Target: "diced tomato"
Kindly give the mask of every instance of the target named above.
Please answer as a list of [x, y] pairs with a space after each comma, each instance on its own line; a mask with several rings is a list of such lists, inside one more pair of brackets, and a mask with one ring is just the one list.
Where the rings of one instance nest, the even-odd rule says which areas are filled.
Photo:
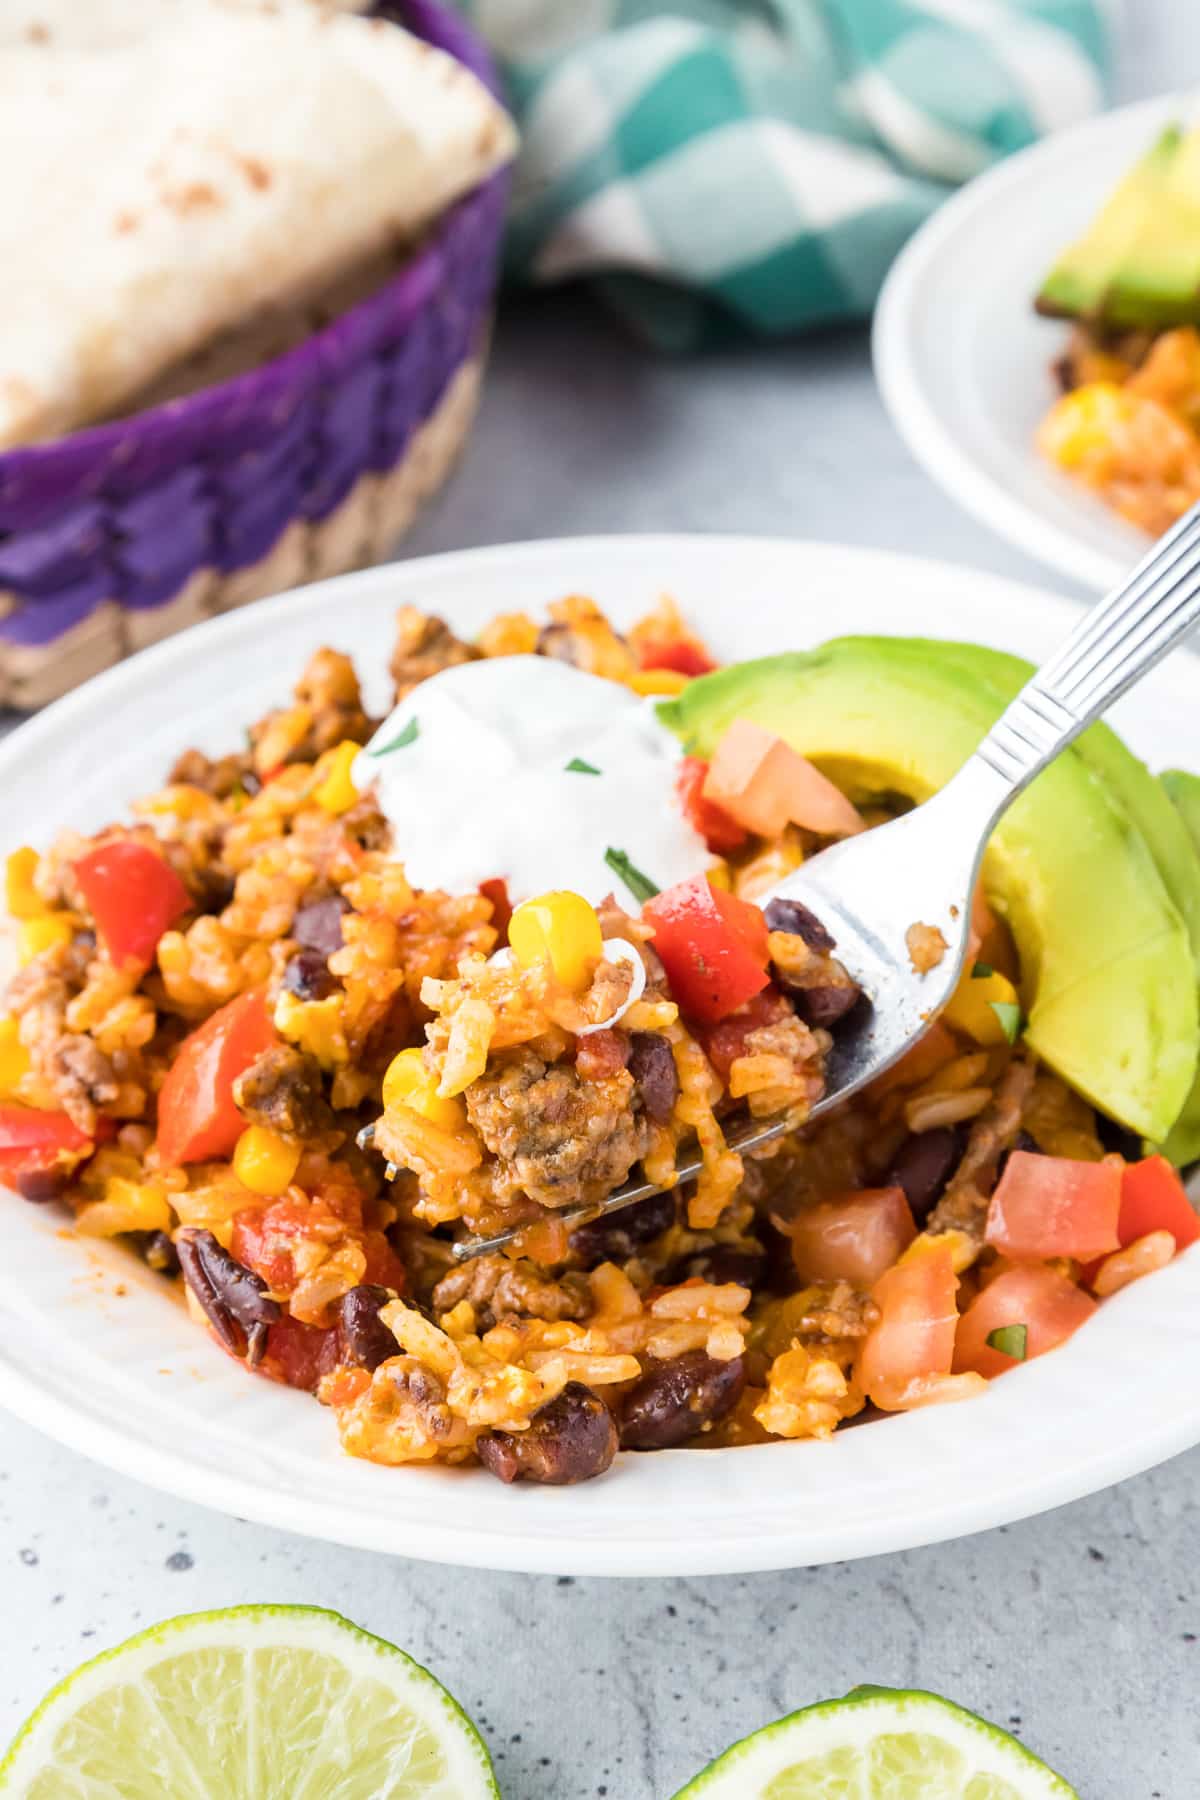
[[1119, 1247], [1117, 1228], [1121, 1201], [1122, 1167], [1116, 1159], [1094, 1163], [1015, 1150], [1010, 1157], [989, 1206], [986, 1242], [1014, 1260], [1036, 1260], [1065, 1256], [1087, 1262]]
[[490, 878], [479, 883], [479, 891], [492, 904], [492, 922], [498, 933], [500, 943], [503, 944], [507, 938], [508, 927], [513, 910], [506, 882], [503, 878]]
[[799, 1209], [789, 1225], [793, 1260], [802, 1282], [847, 1280], [862, 1288], [870, 1288], [896, 1261], [916, 1236], [916, 1228], [906, 1196], [899, 1186], [850, 1193]]
[[698, 1024], [696, 1035], [710, 1062], [724, 1081], [728, 1079], [733, 1061], [746, 1053], [746, 1041], [752, 1032], [777, 1023], [794, 1014], [791, 1004], [777, 988], [770, 986], [723, 1019], [711, 1025]]
[[234, 1216], [230, 1249], [235, 1259], [258, 1275], [277, 1293], [289, 1293], [296, 1283], [294, 1252], [296, 1245], [318, 1235], [317, 1226], [330, 1227], [333, 1222], [325, 1208], [316, 1209], [307, 1201], [284, 1196], [267, 1204], [243, 1209]]
[[990, 1379], [1016, 1366], [1016, 1358], [986, 1344], [988, 1336], [1002, 1327], [1025, 1326], [1025, 1361], [1046, 1353], [1070, 1336], [1095, 1313], [1097, 1303], [1059, 1271], [1039, 1263], [1014, 1267], [999, 1274], [969, 1303], [958, 1324], [953, 1367], [956, 1372], [972, 1371]]
[[407, 1287], [407, 1272], [404, 1265], [384, 1233], [378, 1230], [368, 1230], [363, 1237], [363, 1247], [366, 1258], [366, 1266], [362, 1282], [390, 1288], [403, 1295]]
[[143, 843], [129, 838], [104, 843], [74, 862], [74, 874], [95, 921], [98, 933], [114, 965], [136, 962], [149, 967], [161, 936], [194, 903], [182, 881], [162, 855]]
[[643, 670], [666, 669], [694, 678], [712, 671], [718, 666], [696, 642], [685, 640], [645, 641], [638, 646], [639, 665]]
[[337, 1366], [339, 1357], [339, 1335], [336, 1327], [322, 1328], [309, 1325], [285, 1315], [268, 1328], [266, 1350], [257, 1372], [291, 1387], [314, 1393], [320, 1380]]
[[233, 1082], [277, 1039], [263, 992], [256, 991], [239, 996], [222, 1007], [181, 1044], [159, 1094], [157, 1145], [161, 1159], [168, 1166], [229, 1156], [246, 1124], [233, 1101]]
[[371, 1386], [371, 1375], [365, 1368], [343, 1365], [335, 1371], [322, 1392], [322, 1401], [334, 1408], [349, 1406]]
[[955, 1299], [958, 1283], [948, 1246], [939, 1246], [891, 1267], [876, 1281], [871, 1292], [881, 1314], [862, 1342], [858, 1360], [858, 1378], [869, 1399], [883, 1410], [898, 1411], [932, 1396], [930, 1386], [950, 1374], [958, 1316]]
[[1122, 1248], [1155, 1230], [1168, 1230], [1174, 1238], [1178, 1250], [1184, 1250], [1200, 1237], [1200, 1222], [1178, 1173], [1165, 1157], [1155, 1156], [1127, 1166], [1122, 1179], [1120, 1209], [1117, 1229]]
[[676, 779], [676, 790], [685, 816], [715, 856], [729, 854], [743, 847], [747, 841], [747, 832], [720, 807], [704, 797], [702, 790], [709, 766], [706, 760], [696, 757], [687, 757], [680, 764]]
[[644, 916], [655, 928], [654, 947], [664, 963], [674, 998], [686, 1014], [700, 1020], [715, 1021], [729, 1014], [768, 985], [768, 929], [761, 909], [715, 887], [701, 874], [679, 883], [652, 898], [644, 907]]
[[89, 1137], [78, 1128], [65, 1113], [39, 1109], [15, 1103], [0, 1103], [0, 1184], [15, 1184], [21, 1176], [49, 1170], [61, 1163], [70, 1165], [91, 1152], [95, 1142], [112, 1136], [115, 1128], [111, 1120], [99, 1119], [94, 1137]]
[[835, 785], [781, 739], [748, 720], [734, 720], [719, 741], [703, 785], [703, 798], [716, 804], [749, 831], [768, 838], [778, 837], [790, 821], [823, 837], [843, 837], [863, 830], [863, 822], [855, 807]]

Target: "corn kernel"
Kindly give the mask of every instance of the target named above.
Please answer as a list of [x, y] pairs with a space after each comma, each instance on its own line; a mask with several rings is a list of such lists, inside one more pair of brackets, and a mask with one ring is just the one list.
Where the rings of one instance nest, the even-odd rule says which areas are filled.
[[345, 1035], [342, 1018], [343, 993], [337, 992], [320, 1001], [305, 1001], [286, 990], [280, 990], [274, 1013], [274, 1025], [279, 1034], [300, 1049], [314, 1056], [324, 1070], [333, 1071], [350, 1062], [350, 1050]]
[[34, 880], [40, 861], [38, 853], [30, 847], [24, 846], [12, 852], [5, 861], [5, 902], [8, 913], [16, 919], [30, 919], [40, 917], [50, 910], [36, 890]]
[[235, 1147], [232, 1160], [234, 1172], [244, 1186], [261, 1195], [272, 1196], [282, 1194], [292, 1182], [301, 1157], [301, 1146], [264, 1127], [250, 1125], [240, 1136]]
[[402, 1103], [444, 1131], [459, 1130], [465, 1123], [465, 1112], [459, 1100], [438, 1095], [438, 1075], [426, 1067], [422, 1051], [418, 1048], [409, 1048], [398, 1053], [387, 1068], [383, 1083], [383, 1100], [385, 1109]]
[[162, 1184], [111, 1176], [103, 1184], [102, 1197], [84, 1204], [75, 1216], [75, 1229], [82, 1235], [107, 1238], [130, 1232], [153, 1231], [170, 1231], [172, 1224], [172, 1211]]
[[573, 992], [582, 991], [589, 983], [603, 952], [603, 939], [596, 911], [581, 895], [559, 889], [527, 901], [516, 908], [509, 925], [509, 941], [516, 963], [530, 968], [548, 960], [556, 980]]
[[20, 1040], [17, 1020], [11, 1016], [0, 1016], [0, 1098], [13, 1098], [22, 1079], [30, 1070], [29, 1054]]
[[723, 859], [717, 861], [707, 869], [706, 874], [710, 885], [731, 893], [733, 886], [733, 879], [732, 872], [728, 863]]
[[1066, 469], [1077, 467], [1090, 456], [1108, 447], [1114, 432], [1127, 422], [1136, 409], [1136, 400], [1113, 382], [1099, 381], [1080, 386], [1057, 401], [1039, 429], [1039, 443], [1044, 452]]
[[996, 1005], [1019, 1006], [1018, 994], [1012, 982], [997, 970], [987, 975], [976, 975], [968, 968], [960, 979], [943, 1015], [947, 1023], [984, 1047], [999, 1047], [1011, 1041], [1001, 1019], [994, 1009]]
[[344, 740], [333, 749], [322, 756], [317, 766], [317, 773], [321, 778], [312, 795], [321, 808], [332, 815], [337, 816], [349, 810], [359, 799], [358, 792], [352, 781], [350, 770], [362, 747], [350, 740]]
[[679, 671], [663, 668], [634, 670], [629, 679], [629, 684], [636, 693], [645, 696], [673, 696], [679, 694], [688, 684], [690, 677]]
[[898, 1258], [898, 1265], [909, 1264], [945, 1249], [949, 1250], [953, 1269], [956, 1274], [961, 1274], [973, 1265], [979, 1256], [980, 1248], [965, 1231], [954, 1228], [950, 1228], [939, 1233], [921, 1232]]
[[43, 952], [57, 946], [70, 943], [75, 934], [75, 923], [70, 915], [60, 913], [25, 919], [18, 932], [17, 945], [18, 960], [22, 968]]

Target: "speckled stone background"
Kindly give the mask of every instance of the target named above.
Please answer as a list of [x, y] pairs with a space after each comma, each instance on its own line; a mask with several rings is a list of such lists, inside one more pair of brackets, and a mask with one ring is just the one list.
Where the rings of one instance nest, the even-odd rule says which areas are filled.
[[[0, 1418], [0, 1742], [48, 1686], [85, 1657], [167, 1614], [261, 1599], [329, 1605], [408, 1648], [446, 1681], [487, 1732], [507, 1800], [663, 1800], [730, 1740], [789, 1709], [865, 1681], [934, 1687], [1010, 1726], [1073, 1780], [1086, 1800], [1194, 1800], [1200, 1793], [1200, 1450], [1116, 1490], [1023, 1525], [920, 1552], [788, 1574], [628, 1583], [474, 1574], [394, 1560], [314, 1544], [185, 1506], [104, 1471]], [[409, 546], [413, 553], [568, 532], [702, 528], [811, 535], [936, 554], [1016, 577], [1047, 578], [943, 500], [911, 462], [888, 425], [873, 389], [864, 334], [731, 353], [686, 366], [646, 359], [583, 300], [562, 296], [504, 318], [480, 427], [461, 476]], [[1131, 0], [1120, 88], [1129, 97], [1200, 79], [1200, 23], [1195, 0]]]

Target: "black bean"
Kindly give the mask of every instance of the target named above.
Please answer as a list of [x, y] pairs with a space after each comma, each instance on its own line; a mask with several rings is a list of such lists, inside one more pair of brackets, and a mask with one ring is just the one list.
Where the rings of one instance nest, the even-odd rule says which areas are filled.
[[70, 1184], [70, 1173], [59, 1166], [45, 1169], [33, 1169], [18, 1173], [15, 1177], [16, 1190], [26, 1200], [36, 1204], [43, 1204], [60, 1199]]
[[649, 1032], [633, 1032], [627, 1067], [641, 1096], [644, 1112], [654, 1123], [665, 1124], [669, 1120], [679, 1092], [679, 1080], [670, 1042], [660, 1034]]
[[285, 966], [282, 981], [283, 988], [303, 1001], [319, 1001], [339, 990], [340, 984], [328, 969], [325, 956], [317, 950], [304, 949], [292, 956]]
[[180, 1260], [174, 1242], [165, 1230], [138, 1234], [140, 1253], [148, 1265], [155, 1271], [174, 1276], [180, 1272]]
[[776, 898], [769, 902], [764, 911], [769, 930], [800, 936], [809, 949], [828, 956], [836, 947], [836, 942], [823, 924], [807, 907], [794, 900]]
[[316, 951], [326, 958], [343, 946], [342, 918], [350, 908], [347, 901], [337, 892], [320, 899], [309, 902], [298, 909], [293, 922], [292, 934], [303, 949]]
[[670, 1448], [683, 1444], [730, 1411], [740, 1398], [746, 1383], [746, 1365], [743, 1356], [722, 1362], [697, 1349], [651, 1367], [624, 1397], [621, 1408], [620, 1441], [623, 1448], [645, 1450]]
[[573, 1256], [587, 1269], [606, 1261], [622, 1263], [636, 1253], [637, 1247], [657, 1237], [676, 1222], [676, 1200], [672, 1193], [659, 1193], [578, 1227], [571, 1235], [570, 1246]]
[[961, 1160], [966, 1146], [966, 1132], [960, 1127], [938, 1127], [909, 1137], [900, 1147], [885, 1178], [886, 1185], [902, 1187], [916, 1222], [920, 1225], [943, 1194], [951, 1175]]
[[281, 1307], [268, 1296], [263, 1280], [231, 1257], [210, 1231], [189, 1228], [181, 1233], [175, 1244], [185, 1279], [223, 1345], [234, 1355], [243, 1356], [251, 1366], [256, 1366], [265, 1351], [268, 1326], [281, 1318]]
[[380, 1309], [394, 1296], [384, 1287], [372, 1284], [361, 1284], [346, 1292], [338, 1306], [339, 1361], [373, 1371], [385, 1361], [399, 1354], [399, 1347], [394, 1336], [379, 1316]]
[[495, 1429], [478, 1438], [476, 1448], [483, 1466], [505, 1483], [524, 1480], [546, 1485], [571, 1485], [603, 1473], [611, 1465], [618, 1447], [617, 1428], [605, 1403], [582, 1383], [570, 1382], [557, 1397], [533, 1415], [527, 1430], [517, 1432]]
[[819, 984], [808, 987], [793, 987], [789, 985], [789, 995], [800, 1018], [811, 1027], [830, 1029], [846, 1016], [858, 1004], [863, 991], [854, 984]]
[[767, 1254], [761, 1247], [752, 1245], [717, 1244], [694, 1252], [675, 1263], [663, 1278], [667, 1285], [674, 1285], [695, 1279], [717, 1284], [734, 1283], [753, 1289], [763, 1280], [767, 1269]]

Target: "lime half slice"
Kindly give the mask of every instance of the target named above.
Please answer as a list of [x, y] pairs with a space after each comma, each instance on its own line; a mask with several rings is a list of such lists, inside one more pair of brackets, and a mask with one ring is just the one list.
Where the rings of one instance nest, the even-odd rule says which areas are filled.
[[736, 1743], [683, 1789], [674, 1800], [810, 1800], [1080, 1800], [1075, 1791], [1007, 1733], [971, 1713], [929, 1693], [861, 1687], [843, 1699], [815, 1705], [792, 1714]]
[[477, 1731], [444, 1687], [403, 1652], [324, 1609], [263, 1605], [183, 1616], [154, 1627], [85, 1665], [52, 1690], [22, 1729], [0, 1767], [0, 1794], [27, 1800], [277, 1800], [499, 1800], [489, 1755]]

